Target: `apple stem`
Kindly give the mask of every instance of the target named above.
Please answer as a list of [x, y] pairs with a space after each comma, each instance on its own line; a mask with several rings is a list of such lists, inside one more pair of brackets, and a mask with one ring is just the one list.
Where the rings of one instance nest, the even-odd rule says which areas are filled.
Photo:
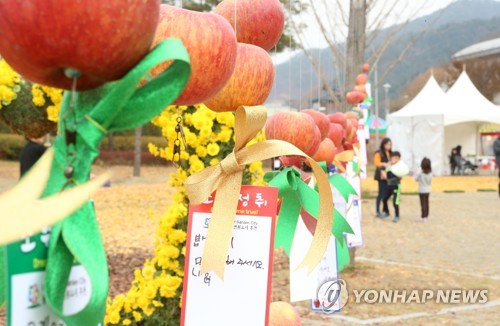
[[81, 76], [81, 73], [77, 70], [70, 68], [65, 68], [64, 71], [65, 76], [71, 79], [77, 78]]

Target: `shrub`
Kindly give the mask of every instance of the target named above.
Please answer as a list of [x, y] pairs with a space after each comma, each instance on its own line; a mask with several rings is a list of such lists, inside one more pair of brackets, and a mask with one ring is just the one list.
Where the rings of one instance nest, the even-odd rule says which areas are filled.
[[19, 160], [20, 154], [22, 150], [26, 143], [26, 141], [23, 137], [19, 135], [7, 134], [0, 134], [0, 154], [3, 158], [11, 160]]
[[[134, 151], [134, 145], [135, 141], [134, 136], [113, 136], [112, 139], [113, 146], [113, 150], [122, 151]], [[159, 147], [167, 147], [167, 141], [164, 137], [146, 136], [142, 136], [141, 139], [141, 151], [148, 151], [148, 147], [149, 143], [151, 143]], [[100, 149], [103, 150], [110, 150], [109, 145], [109, 138], [105, 138], [101, 144]]]

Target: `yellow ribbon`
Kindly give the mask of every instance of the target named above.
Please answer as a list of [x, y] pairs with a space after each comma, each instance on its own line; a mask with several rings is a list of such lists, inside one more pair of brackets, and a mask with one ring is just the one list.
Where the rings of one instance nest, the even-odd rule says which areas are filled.
[[349, 151], [343, 151], [335, 155], [333, 162], [334, 165], [341, 171], [345, 173], [346, 171], [343, 165], [341, 164], [344, 162], [348, 162], [352, 160], [354, 156], [354, 152], [351, 150], [347, 150]]
[[185, 182], [186, 190], [192, 204], [199, 204], [206, 200], [216, 189], [217, 191], [202, 257], [201, 273], [214, 271], [223, 281], [227, 255], [232, 235], [234, 222], [238, 203], [244, 168], [248, 164], [278, 156], [295, 155], [305, 157], [310, 164], [318, 184], [319, 194], [319, 212], [317, 224], [312, 243], [304, 259], [297, 269], [308, 267], [309, 274], [318, 265], [326, 251], [330, 237], [333, 224], [334, 207], [330, 185], [327, 176], [319, 165], [315, 161], [293, 145], [279, 140], [268, 140], [246, 147], [247, 143], [261, 131], [265, 124], [267, 116], [266, 108], [262, 106], [246, 107], [237, 108], [235, 120], [235, 147], [232, 153], [218, 164], [191, 176]]

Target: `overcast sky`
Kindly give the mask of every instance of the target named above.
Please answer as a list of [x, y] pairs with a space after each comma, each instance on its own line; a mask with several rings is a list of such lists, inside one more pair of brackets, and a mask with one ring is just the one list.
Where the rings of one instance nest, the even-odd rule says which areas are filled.
[[[372, 11], [375, 15], [380, 12], [382, 6], [396, 6], [395, 10], [386, 20], [385, 27], [403, 22], [414, 12], [418, 10], [418, 14], [415, 18], [427, 15], [445, 7], [457, 0], [378, 0], [378, 6]], [[295, 21], [302, 21], [308, 26], [304, 31], [304, 45], [308, 48], [323, 48], [327, 47], [327, 43], [322, 35], [317, 22], [310, 8], [307, 12], [302, 14], [299, 18], [295, 18]], [[292, 51], [286, 50], [285, 52], [277, 55], [274, 59], [276, 64], [286, 61], [289, 57], [299, 51]], [[334, 4], [334, 0], [316, 0], [315, 4], [317, 3], [319, 7], [319, 11], [323, 11], [323, 18], [326, 23], [326, 11], [331, 17], [332, 13], [324, 9], [320, 8], [322, 1], [330, 1]], [[343, 4], [346, 11], [348, 8], [349, 0], [340, 0]], [[368, 18], [371, 22], [376, 18], [372, 16]], [[338, 33], [340, 41], [343, 41], [341, 33]], [[424, 3], [423, 7], [419, 7]]]

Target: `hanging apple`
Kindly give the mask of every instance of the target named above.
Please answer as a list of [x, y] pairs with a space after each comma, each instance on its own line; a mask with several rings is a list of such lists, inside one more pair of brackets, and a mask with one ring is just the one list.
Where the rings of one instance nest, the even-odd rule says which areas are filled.
[[347, 121], [348, 120], [355, 120], [357, 125], [359, 118], [359, 116], [356, 112], [348, 111], [349, 112], [345, 112], [344, 115]]
[[362, 69], [364, 73], [368, 73], [370, 69], [370, 65], [368, 63], [364, 63], [366, 64], [363, 64]]
[[328, 135], [330, 127], [330, 122], [327, 116], [324, 114], [320, 112], [313, 110], [308, 109], [310, 110], [302, 110], [301, 112], [305, 113], [311, 116], [314, 120], [321, 133], [321, 140], [325, 139]]
[[324, 161], [328, 165], [332, 164], [335, 155], [336, 149], [336, 147], [331, 139], [327, 138], [325, 138], [320, 144], [320, 145], [317, 151], [313, 157], [314, 161], [320, 162]]
[[334, 143], [335, 147], [337, 147], [341, 146], [344, 138], [344, 129], [341, 124], [335, 123], [330, 123], [330, 128], [328, 137]]
[[294, 112], [287, 111], [283, 112], [279, 112], [271, 116], [268, 120], [265, 128], [266, 138], [271, 140], [274, 139], [286, 141], [294, 145], [308, 155], [313, 156], [316, 152], [321, 141], [321, 135], [312, 117], [302, 112]]
[[283, 7], [279, 0], [223, 0], [216, 8], [214, 12], [226, 18], [236, 31], [238, 42], [257, 45], [267, 51], [271, 50], [278, 42], [282, 34], [284, 27], [284, 12]]
[[359, 92], [363, 94], [366, 94], [366, 86], [364, 85], [356, 85], [355, 87], [354, 85], [354, 90]]
[[351, 91], [346, 94], [346, 102], [351, 105], [353, 105], [358, 104], [363, 102], [365, 98], [365, 96], [363, 93], [356, 91]]
[[[215, 95], [224, 87], [231, 77], [236, 63], [237, 45], [233, 29], [225, 19], [216, 14], [198, 12], [163, 4], [160, 8], [160, 20], [157, 30], [154, 44], [160, 43], [162, 40], [173, 37], [180, 39], [186, 48], [191, 62], [191, 75], [186, 87], [174, 104], [181, 105], [191, 105], [201, 103]], [[171, 63], [164, 63], [152, 70], [152, 75], [156, 76], [166, 69]]]
[[274, 79], [274, 68], [272, 60], [268, 53], [261, 48], [250, 44], [238, 43], [236, 63], [233, 73], [228, 83], [214, 96], [205, 102], [205, 105], [212, 110], [217, 112], [234, 111], [241, 106], [252, 106], [261, 105], [265, 102], [271, 91]]
[[144, 0], [140, 1], [102, 0], [68, 1], [58, 0], [1, 0], [0, 5], [0, 53], [12, 68], [29, 80], [42, 84], [59, 88], [70, 89], [73, 81], [64, 74], [68, 67], [82, 74], [78, 79], [77, 89], [81, 90], [94, 88], [107, 82], [121, 78], [148, 53], [153, 40], [159, 16], [160, 0]]
[[346, 126], [346, 119], [343, 113], [341, 112], [336, 112], [336, 113], [328, 115], [328, 117], [331, 123], [337, 123], [341, 125], [344, 129]]
[[367, 83], [368, 79], [368, 78], [367, 74], [363, 73], [359, 74], [356, 78], [356, 80], [355, 80], [357, 85], [365, 85]]

